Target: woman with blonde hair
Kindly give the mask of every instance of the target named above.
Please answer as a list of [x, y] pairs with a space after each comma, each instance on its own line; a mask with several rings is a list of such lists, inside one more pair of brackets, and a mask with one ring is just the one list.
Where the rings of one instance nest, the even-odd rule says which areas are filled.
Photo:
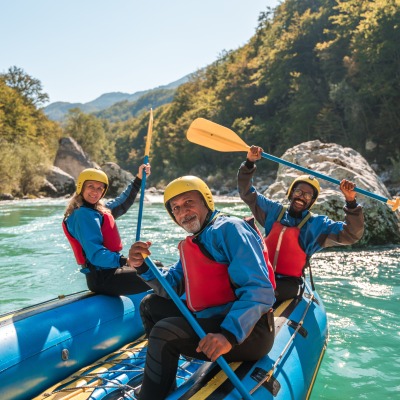
[[138, 169], [138, 174], [118, 197], [103, 204], [102, 199], [106, 193], [109, 183], [107, 175], [101, 169], [91, 168], [83, 170], [78, 177], [76, 185], [76, 191], [67, 206], [62, 224], [64, 232], [71, 245], [77, 262], [81, 267], [80, 271], [85, 275], [89, 290], [97, 293], [109, 295], [121, 295], [139, 293], [150, 289], [137, 275], [135, 269], [127, 265], [127, 259], [122, 253], [122, 243], [115, 220], [127, 212], [134, 202], [140, 189], [144, 170], [148, 177], [150, 173], [150, 164], [141, 164]]

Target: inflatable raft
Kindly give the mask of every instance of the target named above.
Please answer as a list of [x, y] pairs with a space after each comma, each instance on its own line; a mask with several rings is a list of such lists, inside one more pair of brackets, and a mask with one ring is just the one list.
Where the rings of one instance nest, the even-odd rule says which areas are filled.
[[[145, 359], [147, 342], [143, 335], [143, 328], [139, 314], [139, 303], [144, 294], [128, 296], [112, 297], [82, 292], [56, 299], [11, 313], [0, 316], [0, 391], [2, 400], [35, 399], [108, 399], [135, 399], [134, 391], [141, 383]], [[274, 345], [270, 353], [256, 362], [237, 362], [228, 364], [254, 399], [270, 399], [299, 400], [309, 398], [327, 344], [328, 330], [326, 313], [320, 297], [307, 285], [302, 297], [284, 302], [274, 309], [276, 335]], [[169, 395], [167, 399], [238, 399], [242, 397], [218, 364], [190, 358], [181, 357], [177, 377], [177, 390]]]

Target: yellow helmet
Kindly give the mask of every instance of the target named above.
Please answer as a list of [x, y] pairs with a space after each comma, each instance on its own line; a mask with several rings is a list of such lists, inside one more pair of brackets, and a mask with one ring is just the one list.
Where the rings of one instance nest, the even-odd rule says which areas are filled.
[[109, 183], [107, 175], [101, 170], [100, 169], [92, 168], [87, 168], [89, 169], [85, 169], [79, 174], [76, 185], [76, 192], [77, 194], [81, 194], [85, 181], [91, 180], [100, 182], [105, 184], [105, 189], [102, 196], [103, 198], [108, 188]]
[[215, 209], [212, 193], [206, 183], [199, 178], [194, 176], [184, 176], [174, 180], [167, 185], [164, 192], [164, 204], [168, 212], [173, 220], [175, 220], [173, 213], [169, 204], [170, 200], [178, 195], [191, 191], [198, 191], [202, 196], [204, 200], [207, 207], [210, 211], [214, 211]]
[[292, 191], [296, 185], [296, 184], [301, 183], [306, 183], [313, 187], [314, 191], [314, 195], [313, 200], [309, 207], [309, 208], [314, 204], [318, 197], [320, 193], [320, 185], [318, 181], [314, 176], [310, 175], [301, 175], [294, 179], [289, 188], [287, 192], [287, 197], [290, 199]]

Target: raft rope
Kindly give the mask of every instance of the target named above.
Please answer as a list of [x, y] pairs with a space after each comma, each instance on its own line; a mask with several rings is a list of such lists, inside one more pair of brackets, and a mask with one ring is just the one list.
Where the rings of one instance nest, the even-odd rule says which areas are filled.
[[296, 329], [294, 331], [289, 340], [273, 365], [266, 375], [255, 387], [251, 389], [249, 393], [251, 394], [253, 393], [266, 382], [269, 382], [274, 373], [276, 368], [281, 361], [287, 351], [302, 327], [306, 316], [311, 305], [315, 299], [315, 296], [309, 285], [305, 279], [304, 283], [308, 291], [309, 296], [310, 294], [309, 300], [301, 318], [297, 325]]
[[[94, 370], [102, 367], [106, 364], [110, 364], [121, 367], [121, 369], [115, 370], [110, 369], [102, 372], [89, 372], [87, 367], [80, 373], [72, 375], [63, 382], [67, 385], [75, 383], [80, 379], [88, 383], [72, 387], [71, 386], [59, 387], [63, 384], [56, 386], [60, 389], [48, 390], [36, 399], [53, 397], [54, 395], [59, 400], [64, 399], [71, 399], [85, 392], [89, 395], [96, 390], [101, 389], [108, 390], [113, 389], [121, 391], [121, 399], [135, 399], [134, 392], [140, 382], [143, 375], [144, 367], [132, 365], [132, 362], [136, 362], [145, 359], [146, 346], [140, 347], [136, 346], [136, 351], [143, 351], [140, 355], [134, 354], [124, 362], [115, 357], [123, 356], [133, 347], [142, 340], [138, 340], [125, 347], [121, 350], [117, 351], [111, 356], [115, 360], [105, 359], [90, 366], [90, 370]], [[195, 372], [190, 371], [188, 368], [194, 365], [204, 363], [196, 359], [182, 356], [179, 358], [182, 361], [178, 367], [177, 375], [177, 379], [181, 379], [186, 382]], [[136, 374], [129, 381], [138, 380], [137, 385], [118, 383], [118, 375], [130, 373]], [[111, 379], [106, 377], [110, 375], [116, 375]], [[65, 393], [65, 397], [59, 397], [61, 393]], [[124, 370], [124, 366], [132, 367]]]

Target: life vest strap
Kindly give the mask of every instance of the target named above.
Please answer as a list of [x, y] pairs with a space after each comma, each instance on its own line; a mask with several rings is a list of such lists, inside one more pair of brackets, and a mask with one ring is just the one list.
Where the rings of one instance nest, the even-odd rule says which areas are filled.
[[[301, 222], [297, 225], [295, 226], [298, 227], [300, 230], [305, 224], [313, 215], [309, 210], [306, 216], [305, 216]], [[288, 206], [283, 206], [281, 211], [278, 216], [276, 220], [278, 222], [280, 222], [288, 208]]]
[[282, 242], [283, 236], [287, 228], [286, 226], [283, 226], [282, 230], [281, 230], [279, 235], [275, 253], [273, 263], [273, 269], [275, 272], [278, 259], [281, 246]]

